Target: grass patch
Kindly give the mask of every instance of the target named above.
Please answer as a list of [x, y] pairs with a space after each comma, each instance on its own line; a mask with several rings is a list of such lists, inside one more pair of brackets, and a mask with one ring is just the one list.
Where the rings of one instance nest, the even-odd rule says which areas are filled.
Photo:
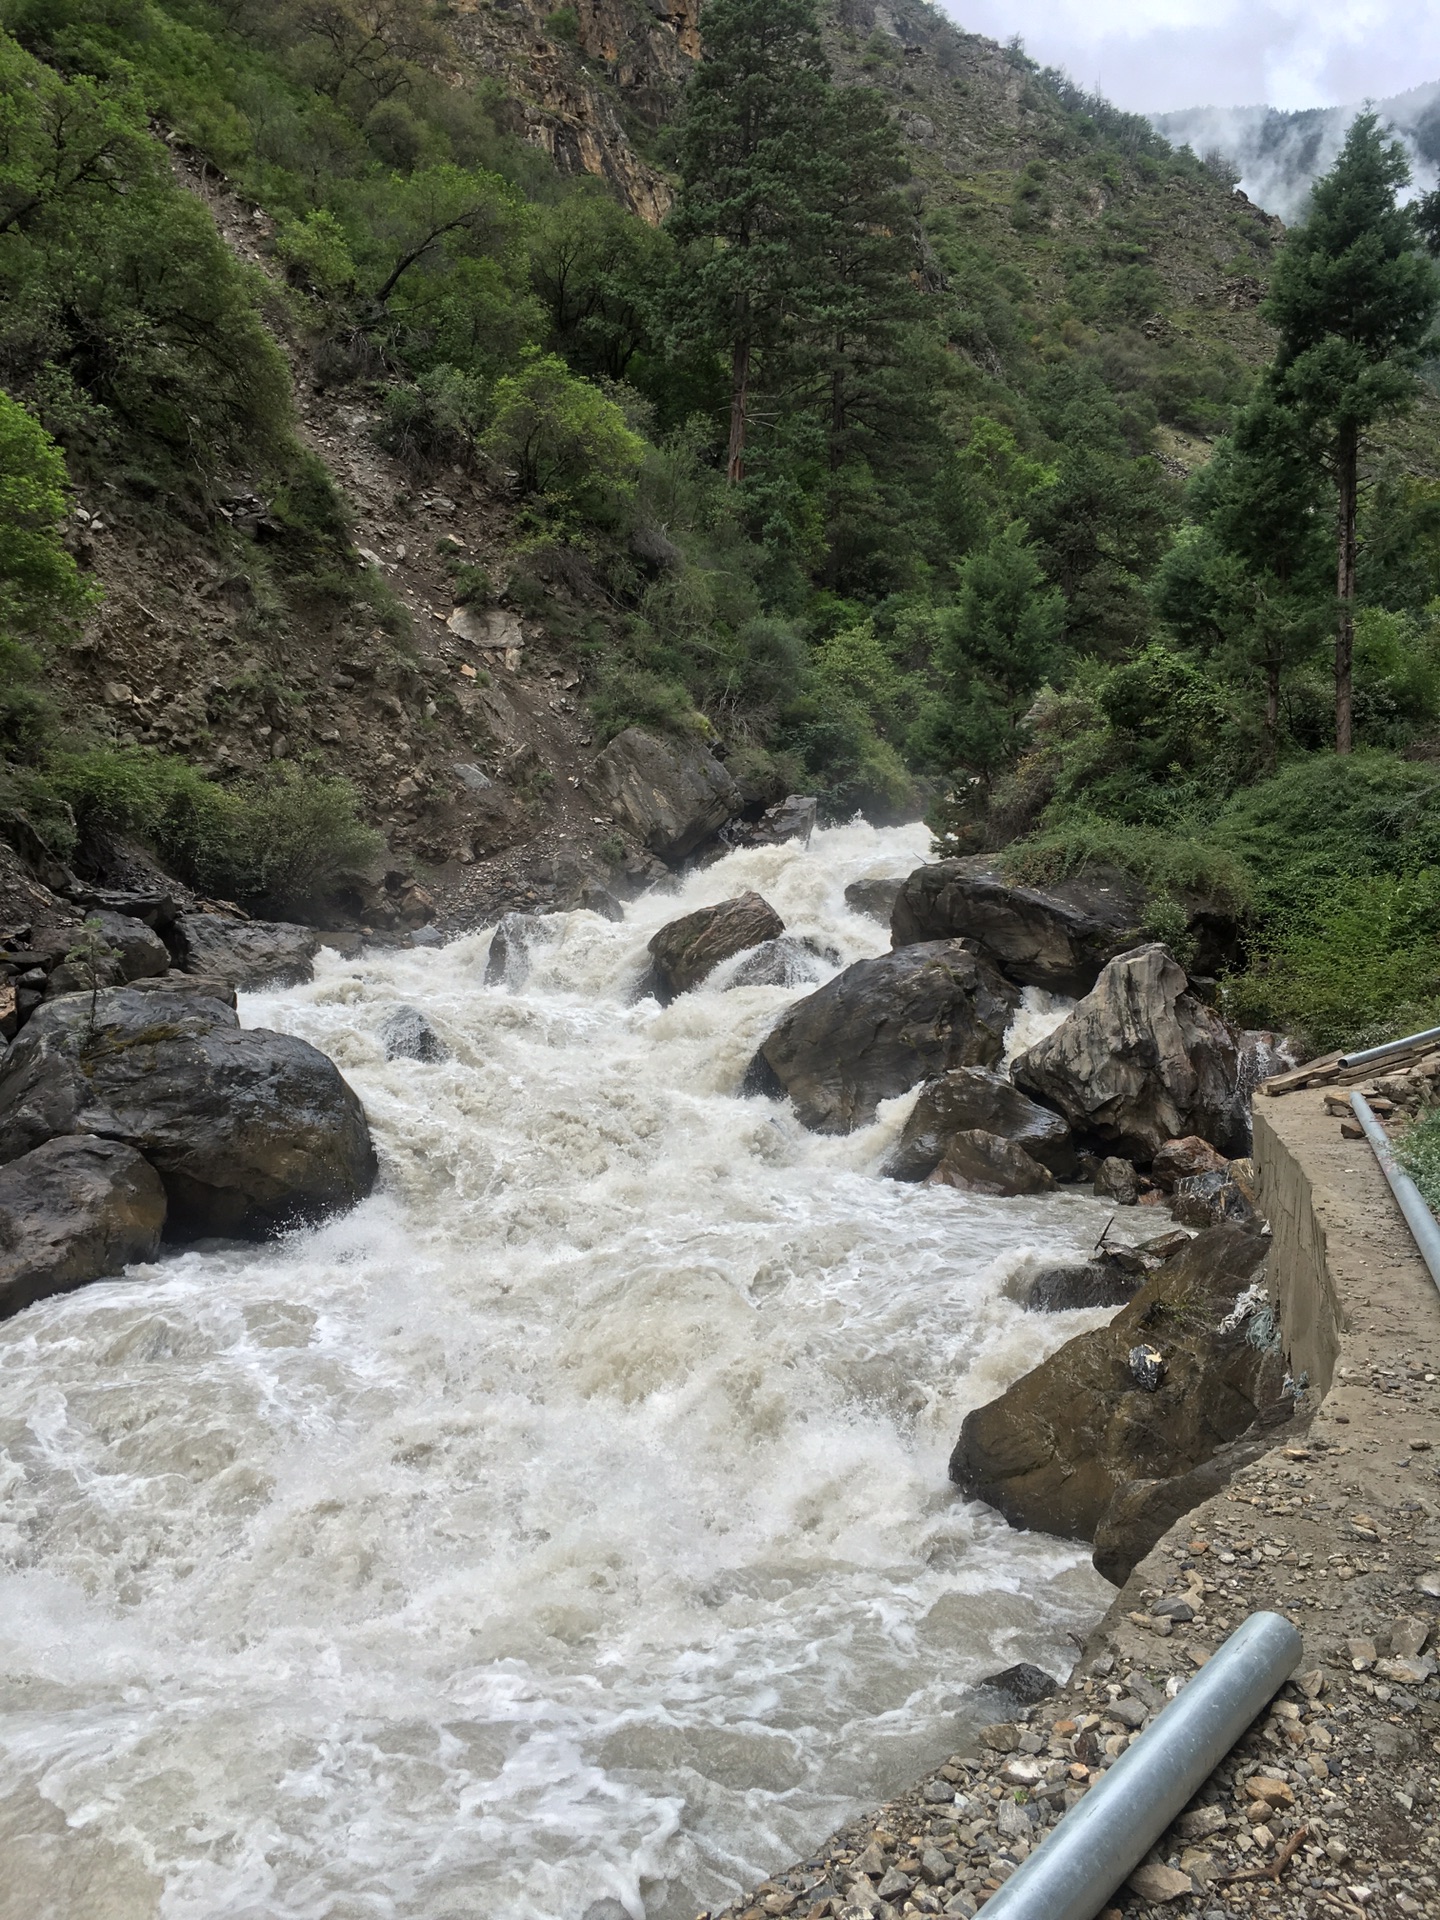
[[1440, 1214], [1440, 1110], [1422, 1116], [1397, 1140], [1395, 1148], [1396, 1158], [1410, 1175], [1433, 1210]]

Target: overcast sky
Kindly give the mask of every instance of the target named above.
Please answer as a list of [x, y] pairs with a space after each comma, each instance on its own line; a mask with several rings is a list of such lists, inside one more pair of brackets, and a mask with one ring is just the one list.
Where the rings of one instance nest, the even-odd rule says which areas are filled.
[[1066, 67], [1076, 79], [1132, 111], [1166, 111], [1195, 106], [1265, 104], [1291, 109], [1386, 97], [1440, 77], [1440, 0], [939, 0], [961, 27], [1004, 41], [1018, 33], [1034, 59]]

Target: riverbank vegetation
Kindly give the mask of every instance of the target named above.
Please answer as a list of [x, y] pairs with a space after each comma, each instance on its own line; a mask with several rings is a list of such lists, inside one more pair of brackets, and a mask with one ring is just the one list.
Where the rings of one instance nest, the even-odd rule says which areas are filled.
[[[1245, 916], [1249, 960], [1227, 989], [1236, 1012], [1326, 1041], [1381, 1035], [1440, 1004], [1440, 469], [1426, 366], [1438, 296], [1425, 223], [1401, 205], [1404, 165], [1368, 116], [1285, 244], [1194, 157], [1008, 49], [1006, 85], [1026, 100], [1032, 145], [962, 181], [928, 162], [897, 43], [812, 0], [709, 0], [705, 57], [672, 117], [634, 130], [674, 185], [670, 218], [653, 227], [521, 140], [501, 82], [465, 80], [458, 17], [423, 0], [0, 0], [0, 430], [24, 455], [0, 509], [26, 535], [1, 583], [7, 807], [29, 810], [63, 852], [68, 833], [138, 829], [209, 888], [255, 897], [257, 848], [286, 808], [309, 821], [297, 862], [353, 857], [360, 828], [340, 788], [307, 775], [222, 786], [164, 758], [112, 756], [46, 705], [39, 662], [85, 612], [86, 587], [60, 538], [68, 482], [101, 478], [222, 550], [279, 608], [362, 605], [381, 590], [355, 557], [335, 487], [298, 443], [281, 336], [300, 345], [320, 389], [373, 402], [379, 440], [425, 483], [453, 465], [486, 477], [513, 503], [518, 535], [506, 591], [574, 650], [600, 741], [635, 723], [713, 738], [754, 806], [804, 786], [835, 816], [929, 808], [948, 851], [997, 851], [1036, 877], [1104, 858], [1148, 882], [1158, 931], [1198, 892]], [[212, 168], [267, 217], [269, 275], [241, 263], [185, 180]], [[266, 501], [265, 545], [239, 551], [223, 507], [243, 487]], [[1269, 365], [1219, 313], [1252, 308], [1268, 282]], [[926, 108], [967, 98], [944, 41], [934, 59]], [[492, 585], [471, 568], [456, 596], [483, 605]], [[563, 8], [548, 25], [563, 53], [579, 29]]]

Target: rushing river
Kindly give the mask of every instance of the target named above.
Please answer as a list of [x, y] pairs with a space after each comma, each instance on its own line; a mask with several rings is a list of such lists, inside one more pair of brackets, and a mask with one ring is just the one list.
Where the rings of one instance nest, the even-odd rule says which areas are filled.
[[[734, 854], [611, 924], [588, 913], [547, 920], [523, 985], [486, 987], [487, 935], [351, 963], [324, 953], [312, 986], [242, 1000], [242, 1020], [298, 1033], [331, 1053], [365, 1100], [383, 1159], [380, 1191], [351, 1216], [263, 1248], [203, 1247], [27, 1312], [0, 1328], [0, 1907], [3, 1920], [500, 1920], [685, 1919], [811, 1849], [834, 1826], [952, 1750], [968, 1687], [1021, 1658], [1061, 1672], [1110, 1592], [1072, 1545], [1016, 1533], [951, 1493], [945, 1464], [964, 1413], [1098, 1316], [1026, 1316], [1005, 1289], [1028, 1262], [1087, 1249], [1109, 1214], [1088, 1197], [993, 1201], [877, 1177], [911, 1097], [848, 1140], [809, 1136], [780, 1105], [735, 1097], [747, 1060], [797, 988], [724, 987], [727, 970], [667, 1009], [634, 994], [649, 936], [670, 917], [752, 887], [846, 962], [886, 950], [885, 929], [845, 908], [847, 882], [916, 865], [927, 835], [854, 825], [795, 846]], [[377, 1032], [399, 1003], [421, 1006], [454, 1052], [447, 1064], [386, 1063]]]

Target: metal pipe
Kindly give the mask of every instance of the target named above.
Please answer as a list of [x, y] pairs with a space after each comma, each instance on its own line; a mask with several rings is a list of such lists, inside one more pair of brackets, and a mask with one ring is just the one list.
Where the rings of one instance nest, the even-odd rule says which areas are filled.
[[1293, 1671], [1302, 1655], [1303, 1641], [1294, 1626], [1280, 1614], [1256, 1612], [1238, 1629], [1033, 1853], [984, 1907], [985, 1920], [1091, 1920], [1157, 1841]]
[[1351, 1094], [1351, 1106], [1373, 1149], [1381, 1170], [1389, 1184], [1433, 1281], [1440, 1288], [1440, 1222], [1411, 1178], [1396, 1161], [1388, 1136], [1368, 1103], [1359, 1092]]
[[1423, 1043], [1440, 1043], [1440, 1026], [1399, 1040], [1366, 1050], [1342, 1056], [1337, 1064], [1342, 1071], [1383, 1061], [1410, 1050]]

